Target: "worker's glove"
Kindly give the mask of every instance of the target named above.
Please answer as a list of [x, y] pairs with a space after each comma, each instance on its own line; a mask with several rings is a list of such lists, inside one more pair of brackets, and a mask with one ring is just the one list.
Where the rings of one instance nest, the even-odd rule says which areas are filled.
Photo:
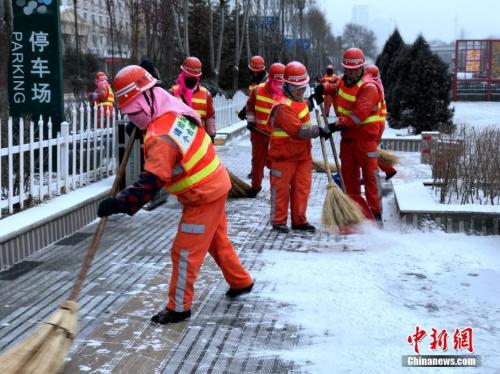
[[252, 122], [248, 122], [246, 128], [250, 131], [255, 131], [256, 127], [256, 124]]
[[93, 92], [89, 94], [89, 100], [92, 101], [96, 101], [98, 98], [98, 94], [95, 92]]
[[336, 123], [332, 123], [328, 124], [328, 126], [320, 128], [320, 136], [324, 138], [328, 138], [331, 134], [335, 132], [344, 130], [346, 128], [345, 127], [337, 122]]
[[246, 119], [246, 106], [241, 109], [241, 110], [238, 114], [238, 118], [243, 121], [244, 120]]
[[97, 214], [100, 218], [109, 216], [113, 214], [121, 213], [121, 208], [119, 200], [118, 199], [109, 197], [99, 203]]
[[135, 137], [136, 139], [140, 139], [142, 136], [142, 130], [141, 130], [135, 126], [132, 122], [128, 122], [125, 127], [125, 130], [128, 136], [130, 137], [132, 134], [133, 129], [136, 128]]
[[324, 86], [321, 84], [316, 84], [314, 87], [314, 94], [311, 96], [314, 98], [318, 105], [320, 105], [324, 100], [323, 96], [324, 94]]

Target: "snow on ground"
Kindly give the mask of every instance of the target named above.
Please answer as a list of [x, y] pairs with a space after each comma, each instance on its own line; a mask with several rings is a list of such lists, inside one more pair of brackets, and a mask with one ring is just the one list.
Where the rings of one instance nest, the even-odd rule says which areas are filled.
[[[482, 367], [478, 369], [453, 369], [459, 372], [497, 373], [500, 369], [500, 346], [498, 342], [500, 334], [500, 240], [498, 236], [483, 237], [439, 232], [401, 231], [393, 194], [384, 198], [384, 229], [380, 230], [368, 225], [358, 234], [321, 240], [314, 251], [310, 247], [292, 251], [266, 251], [259, 256], [265, 266], [253, 275], [258, 282], [269, 282], [276, 285], [258, 296], [272, 299], [286, 306], [276, 311], [279, 324], [285, 325], [297, 325], [301, 327], [302, 343], [297, 347], [276, 352], [257, 352], [258, 356], [277, 354], [284, 359], [302, 363], [308, 373], [352, 373], [447, 372], [451, 369], [425, 368], [402, 368], [401, 355], [414, 355], [414, 346], [407, 342], [408, 336], [414, 334], [416, 325], [428, 332], [420, 344], [420, 354], [469, 354], [469, 351], [454, 351], [453, 336], [456, 329], [473, 328], [474, 353], [482, 357]], [[419, 164], [419, 153], [396, 152], [401, 159], [395, 184], [409, 181], [416, 178], [429, 178], [430, 166]], [[316, 193], [310, 196], [308, 207], [308, 221], [319, 227], [324, 194]], [[444, 352], [430, 349], [432, 327], [440, 331], [446, 328], [448, 335], [448, 350]], [[242, 137], [240, 144], [247, 140]]]
[[455, 124], [459, 125], [463, 123], [468, 125], [472, 125], [479, 128], [492, 126], [495, 127], [500, 127], [500, 102], [473, 102], [459, 101], [457, 102], [452, 102], [450, 106], [455, 108], [455, 111], [453, 120]]

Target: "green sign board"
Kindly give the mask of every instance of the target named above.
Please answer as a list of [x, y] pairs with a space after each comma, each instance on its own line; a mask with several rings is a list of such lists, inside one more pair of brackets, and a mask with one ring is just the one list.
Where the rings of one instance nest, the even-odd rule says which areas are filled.
[[9, 61], [9, 88], [10, 114], [15, 117], [30, 115], [32, 120], [36, 122], [41, 114], [45, 124], [51, 118], [54, 130], [58, 130], [63, 119], [63, 101], [61, 43], [59, 4], [59, 0], [12, 0], [14, 15], [14, 29], [12, 34]]

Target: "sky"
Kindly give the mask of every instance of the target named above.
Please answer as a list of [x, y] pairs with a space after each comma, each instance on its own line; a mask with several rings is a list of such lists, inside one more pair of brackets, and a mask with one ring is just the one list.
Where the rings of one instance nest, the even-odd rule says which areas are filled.
[[341, 34], [344, 25], [353, 19], [353, 7], [357, 5], [366, 5], [368, 9], [367, 18], [369, 23], [364, 25], [373, 30], [377, 35], [379, 47], [383, 45], [387, 37], [397, 25], [404, 40], [408, 43], [412, 43], [420, 32], [429, 41], [436, 39], [440, 39], [447, 42], [463, 37], [468, 38], [485, 38], [489, 36], [495, 36], [500, 39], [500, 1], [496, 0], [421, 0], [417, 1], [399, 0], [360, 0], [348, 1], [326, 0], [316, 0], [319, 7], [327, 11], [327, 20], [332, 24], [335, 36]]

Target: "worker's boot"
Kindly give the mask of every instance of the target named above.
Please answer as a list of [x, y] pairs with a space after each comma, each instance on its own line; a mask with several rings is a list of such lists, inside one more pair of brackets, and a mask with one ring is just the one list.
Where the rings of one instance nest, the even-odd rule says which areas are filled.
[[254, 283], [253, 283], [248, 286], [244, 288], [240, 288], [238, 289], [234, 288], [230, 288], [225, 294], [227, 298], [232, 299], [233, 299], [241, 295], [248, 293], [250, 293], [252, 290]]
[[251, 190], [247, 193], [249, 194], [247, 194], [249, 198], [255, 198], [257, 195], [261, 190], [261, 188], [257, 189], [251, 188]]
[[250, 172], [247, 176], [248, 179], [252, 179], [252, 172]]
[[280, 233], [289, 233], [289, 229], [287, 225], [285, 224], [276, 224], [278, 225], [273, 225], [272, 229], [275, 231], [278, 231]]
[[191, 317], [191, 310], [180, 312], [176, 312], [168, 309], [166, 307], [156, 314], [151, 318], [151, 322], [159, 324], [177, 323], [185, 320]]
[[376, 223], [379, 228], [383, 228], [384, 224], [383, 223], [382, 215], [379, 213], [375, 214], [374, 215], [374, 216]]
[[396, 175], [397, 171], [395, 169], [395, 171], [388, 173], [386, 173], [386, 175], [385, 180], [387, 181], [391, 179], [392, 177]]
[[316, 230], [315, 226], [312, 225], [308, 223], [304, 223], [306, 224], [296, 225], [292, 225], [292, 229], [294, 230], [303, 231], [314, 233]]

